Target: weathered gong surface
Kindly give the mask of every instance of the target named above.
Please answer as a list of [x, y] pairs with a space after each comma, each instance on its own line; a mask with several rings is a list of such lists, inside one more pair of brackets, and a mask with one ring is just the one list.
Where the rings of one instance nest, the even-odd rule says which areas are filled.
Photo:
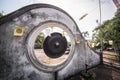
[[51, 36], [47, 36], [45, 40], [44, 41], [43, 48], [45, 52], [45, 54], [51, 58], [57, 58], [62, 56], [65, 52], [67, 48], [67, 41], [65, 37], [63, 36], [62, 35], [62, 34], [55, 32], [57, 33], [52, 33]]

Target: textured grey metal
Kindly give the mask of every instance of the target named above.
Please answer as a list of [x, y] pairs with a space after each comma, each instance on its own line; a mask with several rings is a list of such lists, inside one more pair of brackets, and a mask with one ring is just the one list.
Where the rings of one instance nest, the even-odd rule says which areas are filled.
[[[35, 5], [31, 5], [18, 10], [12, 13], [1, 18], [0, 19], [0, 80], [54, 80], [55, 78], [55, 74], [53, 73], [57, 71], [58, 75], [57, 76], [58, 80], [63, 80], [63, 79], [75, 74], [85, 69], [85, 64], [89, 64], [88, 65], [89, 68], [99, 64], [100, 62], [100, 56], [89, 48], [85, 40], [82, 36], [80, 31], [79, 31], [78, 27], [75, 22], [66, 12], [61, 9], [51, 5], [45, 4], [33, 4]], [[29, 39], [33, 32], [44, 24], [48, 24], [46, 23], [57, 23], [64, 24], [69, 31], [70, 31], [73, 38], [72, 40], [74, 47], [71, 53], [71, 57], [68, 58], [65, 64], [61, 64], [60, 66], [62, 66], [59, 68], [55, 66], [53, 70], [49, 71], [49, 65], [48, 68], [48, 72], [46, 68], [46, 70], [39, 69], [32, 63], [30, 58], [29, 55], [28, 55], [31, 50], [31, 48], [28, 51], [28, 46], [31, 47], [32, 47], [33, 46], [29, 46]], [[13, 31], [15, 26], [23, 26], [25, 29], [24, 35], [21, 37], [16, 37], [13, 35]], [[79, 38], [81, 42], [79, 43], [75, 43], [75, 39], [78, 38]], [[40, 66], [36, 65], [39, 67], [42, 67]]]

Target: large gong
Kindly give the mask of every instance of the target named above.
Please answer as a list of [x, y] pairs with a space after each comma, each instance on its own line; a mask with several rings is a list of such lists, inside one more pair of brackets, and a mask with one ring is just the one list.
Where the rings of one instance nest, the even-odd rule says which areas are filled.
[[57, 33], [52, 33], [51, 36], [47, 36], [44, 42], [43, 47], [44, 50], [46, 55], [50, 57], [51, 58], [57, 58], [62, 56], [66, 50], [67, 48], [67, 41], [65, 37], [63, 36], [61, 35], [63, 34]]

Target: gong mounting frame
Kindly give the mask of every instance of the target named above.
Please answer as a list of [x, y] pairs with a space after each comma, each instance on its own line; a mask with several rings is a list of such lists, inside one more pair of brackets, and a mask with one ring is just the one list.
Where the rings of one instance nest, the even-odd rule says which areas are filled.
[[[39, 26], [34, 29], [33, 30], [28, 37], [27, 42], [27, 46], [28, 52], [27, 56], [30, 61], [37, 69], [42, 70], [48, 72], [55, 72], [65, 67], [71, 60], [74, 54], [75, 46], [75, 41], [74, 36], [70, 29], [68, 28], [67, 27], [65, 24], [55, 21], [49, 21], [39, 24]], [[70, 38], [71, 42], [71, 46], [69, 54], [67, 59], [64, 61], [56, 65], [49, 65], [44, 63], [37, 59], [36, 55], [35, 57], [34, 47], [34, 43], [37, 37], [41, 31], [51, 26], [55, 26], [58, 27], [62, 29], [67, 33]]]
[[[0, 65], [1, 70], [1, 74], [0, 75], [2, 80], [6, 79], [7, 80], [11, 80], [24, 78], [26, 80], [30, 79], [41, 80], [54, 80], [58, 79], [59, 80], [63, 80], [84, 70], [85, 70], [85, 64], [88, 64], [88, 68], [93, 68], [98, 65], [100, 64], [101, 60], [100, 54], [99, 54], [95, 52], [88, 46], [87, 42], [82, 35], [78, 26], [73, 18], [67, 12], [60, 8], [49, 4], [31, 4], [33, 5], [29, 5], [17, 10], [7, 15], [0, 18], [0, 41], [1, 45], [0, 50], [1, 54], [0, 57], [2, 58], [0, 62], [1, 66]], [[58, 24], [58, 28], [60, 25], [63, 30], [67, 30], [72, 43], [73, 43], [68, 57], [65, 61], [60, 63], [61, 64], [53, 65], [47, 65], [43, 63], [40, 62], [35, 54], [34, 49], [34, 42], [36, 38], [40, 31], [47, 27], [48, 24], [52, 24], [50, 25], [54, 26], [54, 24]], [[16, 26], [24, 28], [23, 33], [25, 33], [21, 36], [14, 36], [14, 34], [13, 33]], [[57, 76], [56, 74], [57, 72]]]

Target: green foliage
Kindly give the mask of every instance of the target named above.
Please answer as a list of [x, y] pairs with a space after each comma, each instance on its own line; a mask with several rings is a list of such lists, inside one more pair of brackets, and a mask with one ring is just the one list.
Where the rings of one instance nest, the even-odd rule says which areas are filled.
[[114, 14], [116, 15], [110, 20], [105, 21], [102, 25], [98, 26], [95, 30], [96, 31], [93, 35], [93, 39], [95, 43], [96, 41], [96, 45], [98, 43], [100, 43], [101, 38], [101, 34], [104, 34], [102, 35], [103, 41], [103, 43], [108, 43], [109, 40], [113, 40], [114, 42], [119, 41], [120, 41], [120, 11], [118, 11]]
[[4, 16], [3, 15], [0, 11], [0, 17]]
[[67, 47], [70, 47], [71, 46], [71, 42], [67, 42]]
[[43, 42], [45, 38], [45, 37], [44, 33], [41, 32], [37, 37], [35, 41], [34, 48], [42, 48], [43, 46]]

